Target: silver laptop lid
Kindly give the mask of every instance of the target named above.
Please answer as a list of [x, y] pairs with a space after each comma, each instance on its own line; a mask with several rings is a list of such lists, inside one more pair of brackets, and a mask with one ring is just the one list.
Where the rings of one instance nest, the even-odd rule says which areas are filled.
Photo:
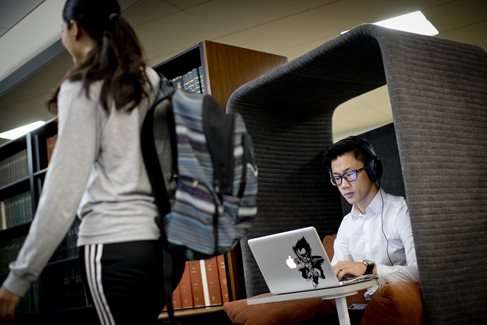
[[250, 239], [248, 241], [249, 246], [256, 260], [258, 266], [271, 293], [276, 294], [286, 293], [306, 290], [319, 289], [338, 286], [339, 282], [334, 273], [327, 255], [315, 227], [307, 227], [256, 238]]

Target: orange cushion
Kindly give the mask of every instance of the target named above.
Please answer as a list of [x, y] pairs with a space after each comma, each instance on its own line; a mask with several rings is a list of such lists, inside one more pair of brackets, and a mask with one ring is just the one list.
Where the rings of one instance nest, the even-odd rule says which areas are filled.
[[333, 235], [328, 235], [323, 238], [322, 242], [326, 252], [331, 262], [334, 254], [334, 242], [336, 238], [336, 234], [331, 234]]
[[407, 325], [418, 325], [423, 324], [424, 318], [424, 310], [420, 283], [390, 283], [382, 286], [374, 293], [365, 310], [361, 325], [380, 325], [384, 324]]
[[[268, 303], [252, 305], [248, 305], [245, 299], [230, 302], [224, 304], [224, 309], [232, 322], [236, 325], [297, 325], [307, 320], [310, 320], [322, 316], [336, 315], [336, 309], [335, 300], [323, 300], [319, 298], [312, 298], [272, 303]], [[347, 297], [347, 304], [364, 303], [364, 290], [355, 295]], [[256, 297], [269, 295], [269, 293], [256, 296]]]

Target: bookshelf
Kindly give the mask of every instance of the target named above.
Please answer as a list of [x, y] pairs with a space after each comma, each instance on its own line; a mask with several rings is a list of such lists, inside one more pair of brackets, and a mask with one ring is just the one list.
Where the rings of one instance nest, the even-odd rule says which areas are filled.
[[[57, 121], [55, 117], [42, 127], [33, 131], [22, 137], [4, 144], [0, 148], [0, 277], [2, 281], [8, 273], [8, 265], [16, 256], [28, 232], [41, 192], [49, 161], [55, 142], [57, 130]], [[51, 268], [55, 265], [64, 270], [77, 259], [76, 238], [77, 223], [75, 222], [67, 235], [55, 252], [45, 272], [41, 273], [41, 278], [36, 282], [21, 301], [18, 311], [19, 318], [23, 323], [27, 320], [35, 321], [37, 315], [46, 311], [47, 303], [54, 297], [62, 297], [62, 301], [69, 301], [69, 296], [66, 292], [73, 291], [69, 286], [73, 274], [65, 272], [56, 278], [63, 286], [54, 287], [52, 281], [46, 281], [45, 277], [51, 273]], [[77, 295], [82, 297], [85, 302], [84, 288], [79, 286]], [[77, 307], [88, 307], [87, 302], [83, 305], [77, 304]]]
[[[174, 82], [177, 86], [190, 91], [211, 94], [224, 108], [232, 92], [241, 85], [286, 62], [286, 58], [281, 56], [206, 40], [201, 42], [154, 67], [158, 71]], [[196, 314], [202, 312], [197, 308], [213, 308], [228, 301], [245, 298], [245, 287], [241, 262], [240, 247], [236, 247], [232, 252], [219, 256], [220, 284], [221, 297], [219, 302], [201, 303], [201, 297], [194, 302], [192, 309]], [[176, 315], [186, 315], [191, 312], [185, 307], [180, 308], [178, 288], [176, 288], [174, 303]], [[191, 262], [186, 267], [195, 272], [202, 271], [204, 264], [197, 265], [200, 261]], [[198, 285], [193, 283], [193, 292], [199, 292]], [[179, 286], [184, 285], [184, 276]]]
[[[4, 279], [8, 272], [8, 263], [14, 259], [26, 235], [35, 212], [52, 152], [56, 142], [57, 120], [54, 118], [41, 127], [16, 140], [11, 141], [0, 146], [0, 280]], [[212, 94], [224, 108], [230, 95], [238, 87], [288, 60], [284, 57], [209, 41], [204, 41], [153, 67], [165, 76], [189, 91]], [[78, 221], [75, 221], [66, 237], [58, 248], [37, 282], [22, 301], [19, 310], [19, 320], [29, 320], [50, 319], [63, 315], [71, 319], [74, 314], [77, 319], [84, 313], [92, 315], [93, 311], [87, 300], [77, 260], [78, 254], [76, 246]], [[173, 297], [177, 309], [176, 314], [198, 314], [212, 310], [221, 310], [222, 303], [246, 297], [245, 292], [239, 247], [233, 251], [210, 260], [187, 262], [187, 270]], [[196, 305], [193, 293], [200, 289], [203, 294]], [[191, 271], [194, 277], [199, 278], [199, 289], [191, 279]], [[166, 317], [162, 310], [160, 318]]]

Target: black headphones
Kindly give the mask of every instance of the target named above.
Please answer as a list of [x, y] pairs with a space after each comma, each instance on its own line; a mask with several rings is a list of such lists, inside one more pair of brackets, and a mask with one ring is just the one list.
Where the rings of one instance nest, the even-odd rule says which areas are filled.
[[350, 136], [342, 141], [349, 141], [359, 148], [365, 156], [364, 159], [364, 163], [366, 168], [365, 170], [371, 182], [379, 181], [382, 176], [383, 170], [382, 162], [375, 152], [371, 145], [366, 141], [356, 136]]

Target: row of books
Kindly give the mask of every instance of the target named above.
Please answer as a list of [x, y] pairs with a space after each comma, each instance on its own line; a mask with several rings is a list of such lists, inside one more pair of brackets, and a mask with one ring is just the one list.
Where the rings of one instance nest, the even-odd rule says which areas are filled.
[[18, 253], [25, 239], [25, 236], [19, 237], [11, 240], [2, 242], [0, 245], [0, 274], [2, 275], [8, 272], [10, 262], [16, 259]]
[[0, 188], [28, 176], [27, 150], [24, 149], [0, 161]]
[[33, 216], [32, 205], [32, 197], [30, 192], [25, 192], [12, 197], [11, 197], [0, 202], [0, 230], [6, 229], [12, 227], [30, 222]]
[[229, 289], [227, 280], [225, 260], [223, 255], [219, 255], [205, 260], [195, 260], [187, 261], [183, 274], [178, 286], [173, 292], [172, 296], [174, 311], [178, 310], [217, 306], [229, 301]]
[[171, 80], [175, 86], [179, 89], [183, 89], [188, 92], [197, 93], [206, 93], [206, 85], [202, 66], [197, 67], [193, 69], [186, 73]]

